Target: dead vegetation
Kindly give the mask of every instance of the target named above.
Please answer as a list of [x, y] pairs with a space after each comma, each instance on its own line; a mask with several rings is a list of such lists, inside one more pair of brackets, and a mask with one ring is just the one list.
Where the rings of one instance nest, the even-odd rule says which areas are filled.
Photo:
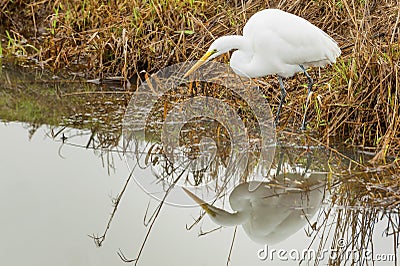
[[[70, 73], [78, 73], [86, 78], [100, 78], [120, 76], [126, 79], [136, 79], [144, 71], [150, 74], [175, 63], [198, 59], [208, 47], [214, 38], [228, 34], [239, 34], [247, 19], [256, 12], [264, 8], [279, 8], [303, 17], [322, 29], [338, 41], [343, 53], [337, 63], [331, 67], [309, 71], [316, 83], [308, 112], [309, 125], [318, 144], [331, 147], [340, 142], [371, 155], [367, 160], [356, 160], [347, 165], [340, 165], [341, 157], [331, 164], [335, 178], [332, 182], [339, 180], [332, 189], [332, 203], [338, 206], [352, 206], [361, 207], [360, 212], [366, 217], [373, 211], [372, 222], [377, 219], [378, 211], [369, 207], [391, 210], [397, 210], [400, 203], [400, 181], [398, 155], [400, 151], [399, 115], [400, 87], [399, 71], [400, 67], [400, 0], [361, 0], [265, 1], [258, 0], [242, 2], [236, 1], [181, 1], [159, 0], [148, 1], [130, 0], [94, 1], [60, 0], [52, 1], [46, 0], [14, 1], [0, 0], [0, 32], [1, 38], [0, 57], [14, 55], [21, 64], [30, 64], [54, 71], [65, 70]], [[120, 137], [121, 121], [107, 121], [110, 113], [105, 101], [126, 106], [126, 98], [119, 100], [111, 94], [104, 98], [102, 92], [97, 92], [79, 113], [74, 109], [75, 116], [71, 116], [67, 124], [78, 127], [83, 121], [94, 120], [85, 114], [100, 112], [106, 124], [118, 125], [111, 134], [102, 132], [101, 123], [91, 128], [92, 134], [87, 146], [93, 142], [92, 137], [96, 134], [100, 147], [109, 147], [118, 143]], [[302, 117], [306, 94], [306, 76], [300, 75], [285, 81], [290, 88], [281, 115], [281, 128], [298, 129]], [[360, 220], [358, 211], [355, 216], [344, 211], [338, 213], [338, 225], [343, 221], [343, 228], [352, 228], [354, 235], [369, 236], [368, 225]], [[277, 80], [273, 77], [257, 80], [272, 108], [276, 108], [279, 102], [279, 93]], [[60, 96], [65, 103], [69, 97], [84, 95], [85, 91], [67, 91]], [[36, 109], [32, 102], [37, 102], [38, 97], [24, 101], [28, 111]], [[166, 114], [166, 108], [160, 102], [159, 117]], [[398, 240], [398, 219], [394, 231]], [[177, 95], [167, 95], [167, 100], [175, 99]], [[232, 95], [228, 100], [240, 105]], [[9, 105], [12, 101], [5, 99], [4, 106]], [[221, 89], [212, 96], [224, 93]], [[227, 61], [228, 55], [218, 60]], [[27, 92], [24, 87], [18, 95]], [[331, 148], [334, 154], [338, 154], [337, 150]], [[334, 232], [341, 233], [340, 227]]]
[[[373, 1], [369, 0], [313, 1], [249, 1], [245, 2], [219, 1], [173, 1], [165, 0], [143, 1], [116, 1], [100, 2], [91, 0], [27, 1], [3, 1], [0, 15], [2, 35], [1, 56], [14, 54], [26, 63], [28, 59], [40, 66], [55, 71], [62, 69], [83, 74], [88, 77], [122, 76], [126, 78], [136, 77], [142, 71], [153, 73], [166, 66], [179, 62], [197, 59], [206, 50], [213, 39], [225, 34], [239, 34], [247, 19], [258, 10], [265, 8], [279, 8], [303, 17], [324, 30], [337, 40], [342, 49], [342, 56], [334, 66], [323, 69], [313, 69], [311, 73], [317, 81], [308, 114], [311, 128], [319, 133], [319, 139], [328, 145], [335, 139], [343, 140], [349, 145], [366, 149], [377, 154], [370, 162], [384, 163], [388, 155], [397, 156], [400, 150], [399, 117], [399, 30], [400, 4], [398, 0]], [[305, 78], [300, 75], [286, 81], [290, 87], [286, 105], [282, 114], [282, 127], [298, 128], [306, 95]], [[279, 99], [276, 81], [270, 78], [259, 81], [273, 108], [277, 106]]]

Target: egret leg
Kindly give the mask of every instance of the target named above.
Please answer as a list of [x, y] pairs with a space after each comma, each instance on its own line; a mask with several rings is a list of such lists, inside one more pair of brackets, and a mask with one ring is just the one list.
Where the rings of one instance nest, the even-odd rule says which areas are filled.
[[285, 89], [283, 84], [282, 77], [280, 76], [278, 76], [278, 78], [281, 90], [281, 97], [280, 102], [276, 115], [275, 121], [275, 125], [277, 125], [279, 121], [279, 117], [282, 106], [285, 100], [286, 95], [287, 93]]
[[301, 69], [302, 69], [308, 80], [308, 91], [305, 108], [304, 114], [302, 122], [301, 130], [305, 130], [307, 128], [305, 127], [306, 121], [306, 116], [310, 99], [312, 91], [313, 81], [313, 80], [309, 74], [308, 74], [306, 70], [303, 66], [304, 65], [299, 65]]

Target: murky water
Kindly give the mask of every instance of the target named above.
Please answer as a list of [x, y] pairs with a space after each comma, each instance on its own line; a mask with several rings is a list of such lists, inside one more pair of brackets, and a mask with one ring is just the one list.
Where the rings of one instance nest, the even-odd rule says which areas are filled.
[[[198, 164], [179, 168], [171, 167], [156, 144], [161, 140], [150, 133], [151, 139], [137, 139], [136, 145], [144, 149], [137, 153], [133, 152], [125, 160], [122, 140], [115, 126], [99, 125], [96, 115], [82, 112], [85, 117], [75, 129], [64, 125], [75, 116], [67, 115], [62, 125], [41, 123], [0, 122], [0, 209], [1, 215], [0, 236], [0, 265], [125, 265], [120, 256], [132, 259], [137, 257], [144, 243], [138, 265], [225, 265], [229, 259], [231, 265], [306, 265], [318, 260], [320, 265], [339, 262], [360, 265], [372, 265], [373, 257], [376, 265], [394, 265], [400, 261], [398, 248], [399, 214], [395, 208], [365, 208], [356, 200], [347, 205], [340, 204], [350, 195], [361, 193], [359, 187], [352, 187], [333, 174], [330, 168], [348, 168], [348, 162], [317, 145], [305, 145], [302, 137], [296, 136], [297, 143], [287, 136], [277, 146], [267, 179], [253, 187], [247, 182], [230, 182], [231, 187], [222, 194], [215, 193], [222, 185], [228, 163], [218, 141], [212, 145], [204, 138], [196, 141], [196, 149], [183, 152], [195, 157], [195, 151], [210, 151], [210, 155]], [[212, 211], [195, 224], [195, 220], [203, 213], [197, 203], [180, 188], [187, 187], [201, 199], [210, 200], [220, 196], [215, 205], [229, 212], [238, 211], [252, 218], [244, 219], [225, 214], [225, 219], [219, 219], [224, 213], [211, 217]], [[100, 248], [91, 237], [104, 234], [119, 193], [123, 193]], [[214, 127], [213, 121], [201, 121], [199, 132], [207, 131], [207, 126]], [[108, 121], [114, 121], [122, 112], [114, 107]], [[153, 216], [161, 199], [165, 200], [158, 215]], [[181, 177], [172, 191], [168, 190], [177, 177]], [[219, 228], [221, 222], [239, 225]], [[134, 159], [139, 155], [140, 167], [134, 166]], [[104, 108], [110, 100], [102, 98], [100, 102]], [[191, 140], [189, 127], [183, 137]], [[240, 204], [252, 199], [250, 206]], [[253, 168], [243, 170], [248, 176]], [[196, 190], [202, 182], [208, 184]], [[108, 116], [105, 110], [100, 117]], [[166, 190], [171, 193], [166, 199]], [[108, 123], [106, 118], [100, 123]], [[256, 149], [252, 154], [259, 155]]]

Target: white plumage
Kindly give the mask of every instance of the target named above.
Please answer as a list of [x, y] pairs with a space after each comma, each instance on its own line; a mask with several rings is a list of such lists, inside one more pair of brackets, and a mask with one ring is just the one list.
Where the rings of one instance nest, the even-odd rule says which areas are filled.
[[[335, 41], [326, 33], [306, 20], [295, 15], [276, 9], [265, 9], [254, 14], [248, 21], [243, 29], [243, 35], [234, 35], [222, 36], [214, 41], [206, 53], [185, 75], [185, 77], [189, 75], [204, 63], [214, 58], [231, 50], [236, 50], [231, 55], [230, 65], [234, 72], [241, 76], [254, 78], [277, 74], [279, 79], [281, 88], [281, 102], [277, 112], [277, 119], [278, 121], [280, 109], [285, 98], [286, 92], [283, 86], [282, 77], [290, 77], [299, 72], [305, 72], [309, 82], [308, 87], [310, 96], [313, 81], [306, 71], [306, 68], [313, 66], [321, 67], [327, 64], [335, 63], [337, 58], [341, 53], [340, 49]], [[306, 116], [304, 113], [302, 128], [304, 129]], [[308, 96], [306, 104], [306, 110], [308, 103]]]
[[[241, 225], [248, 236], [254, 241], [260, 243], [274, 244], [284, 240], [302, 228], [307, 224], [307, 219], [311, 219], [319, 208], [322, 202], [324, 190], [320, 187], [324, 185], [326, 174], [322, 173], [313, 173], [307, 178], [303, 188], [293, 186], [286, 188], [277, 186], [272, 183], [262, 183], [256, 182], [252, 185], [257, 188], [251, 191], [249, 182], [243, 183], [234, 188], [229, 197], [229, 202], [234, 212], [232, 213], [216, 207], [205, 202], [192, 193], [188, 190], [184, 188], [185, 192], [203, 208], [214, 223], [224, 226], [230, 226]], [[283, 179], [292, 180], [295, 185], [298, 180], [304, 179], [301, 174], [295, 173], [289, 173], [282, 175], [278, 175], [276, 179]]]

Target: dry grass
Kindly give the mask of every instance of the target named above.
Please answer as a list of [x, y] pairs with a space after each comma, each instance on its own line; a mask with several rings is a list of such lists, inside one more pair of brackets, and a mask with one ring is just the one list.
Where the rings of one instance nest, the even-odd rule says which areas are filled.
[[[336, 39], [344, 52], [335, 66], [325, 69], [314, 69], [311, 73], [317, 83], [309, 112], [310, 127], [319, 132], [320, 140], [329, 145], [336, 139], [345, 140], [347, 144], [368, 149], [377, 154], [371, 162], [385, 163], [386, 155], [396, 155], [400, 152], [399, 118], [399, 30], [400, 4], [398, 0], [375, 1], [346, 0], [338, 1], [249, 1], [244, 4], [218, 0], [213, 2], [156, 0], [152, 1], [110, 1], [106, 3], [91, 0], [81, 1], [69, 0], [45, 1], [5, 1], [0, 14], [6, 42], [3, 42], [3, 54], [12, 53], [33, 59], [40, 65], [54, 70], [61, 69], [83, 72], [88, 76], [102, 77], [111, 76], [135, 77], [142, 71], [152, 72], [171, 64], [199, 58], [214, 38], [228, 34], [239, 34], [247, 19], [258, 10], [269, 7], [279, 8], [304, 17]], [[282, 126], [298, 128], [306, 95], [305, 88], [306, 78], [301, 75], [287, 82], [290, 89], [282, 116]], [[273, 107], [277, 105], [279, 97], [276, 80], [269, 78], [260, 82]]]
[[[300, 134], [299, 138], [312, 139], [331, 148], [338, 142], [343, 142], [351, 147], [371, 153], [373, 157], [347, 165], [340, 165], [343, 158], [336, 149], [331, 149], [337, 160], [320, 158], [323, 162], [333, 160], [329, 164], [334, 177], [332, 181], [332, 204], [336, 206], [355, 206], [361, 209], [337, 211], [337, 225], [334, 231], [336, 235], [343, 236], [345, 231], [350, 228], [350, 239], [356, 239], [360, 244], [356, 248], [363, 249], [370, 243], [368, 237], [382, 209], [390, 211], [397, 210], [400, 203], [400, 180], [398, 155], [400, 151], [399, 117], [400, 85], [399, 75], [400, 65], [400, 0], [359, 0], [273, 1], [249, 0], [246, 4], [217, 0], [208, 2], [191, 0], [185, 1], [155, 0], [151, 1], [127, 0], [108, 1], [46, 0], [15, 1], [0, 0], [0, 34], [2, 38], [0, 58], [5, 55], [16, 55], [21, 64], [31, 63], [55, 71], [79, 72], [87, 78], [101, 78], [109, 76], [121, 76], [128, 80], [140, 76], [142, 71], [153, 73], [162, 68], [175, 63], [198, 59], [216, 37], [228, 34], [239, 34], [247, 19], [256, 12], [264, 8], [279, 8], [303, 17], [324, 30], [336, 40], [342, 48], [342, 55], [334, 66], [323, 69], [314, 69], [309, 72], [316, 82], [308, 114], [309, 126], [314, 134]], [[72, 110], [75, 114], [67, 124], [78, 127], [91, 118], [80, 114], [90, 113], [104, 117], [105, 125], [112, 124], [119, 127], [102, 135], [102, 124], [90, 124], [92, 134], [87, 145], [94, 145], [93, 136], [97, 135], [97, 147], [107, 147], [116, 146], [120, 138], [121, 121], [105, 121], [119, 116], [111, 116], [107, 106], [103, 106], [105, 101], [126, 106], [126, 98], [116, 99], [99, 93], [78, 111]], [[286, 81], [288, 89], [287, 102], [281, 113], [281, 128], [298, 129], [301, 121], [306, 95], [306, 77], [300, 75]], [[276, 108], [279, 102], [278, 83], [274, 77], [258, 80], [272, 107]], [[35, 95], [26, 100], [30, 116], [42, 112], [31, 112], [39, 98]], [[70, 98], [84, 93], [67, 91], [61, 99], [68, 102]], [[226, 102], [239, 105], [240, 101], [232, 95], [228, 95]], [[160, 102], [158, 119], [165, 115], [167, 108]], [[394, 238], [398, 239], [398, 221], [392, 228]], [[163, 100], [178, 101], [175, 95], [166, 95]], [[219, 127], [216, 135], [227, 135]], [[13, 102], [6, 98], [4, 106]], [[220, 89], [214, 97], [224, 94]], [[211, 95], [203, 91], [196, 95]], [[228, 55], [218, 60], [227, 61]], [[240, 117], [250, 117], [245, 112]], [[340, 258], [331, 265], [340, 263]], [[21, 95], [26, 93], [25, 87]]]

